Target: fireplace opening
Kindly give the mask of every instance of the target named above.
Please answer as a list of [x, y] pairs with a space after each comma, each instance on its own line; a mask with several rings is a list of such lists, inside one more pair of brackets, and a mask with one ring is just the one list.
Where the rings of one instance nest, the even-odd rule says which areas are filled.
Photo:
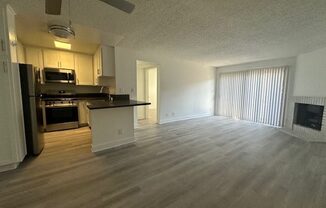
[[295, 124], [306, 127], [321, 131], [323, 115], [324, 110], [324, 106], [307, 104], [299, 103], [295, 103], [294, 118], [294, 124]]

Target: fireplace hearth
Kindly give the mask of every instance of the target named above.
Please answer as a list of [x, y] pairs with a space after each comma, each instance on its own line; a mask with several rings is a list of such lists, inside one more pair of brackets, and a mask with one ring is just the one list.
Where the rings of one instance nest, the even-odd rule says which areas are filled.
[[323, 117], [324, 107], [325, 106], [300, 103], [295, 103], [294, 114], [294, 124], [309, 128], [316, 130], [321, 131]]

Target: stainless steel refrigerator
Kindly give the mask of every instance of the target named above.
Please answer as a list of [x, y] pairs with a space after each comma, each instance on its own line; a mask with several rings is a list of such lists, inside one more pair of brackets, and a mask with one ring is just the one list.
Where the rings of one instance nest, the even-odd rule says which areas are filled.
[[42, 112], [40, 96], [40, 72], [35, 68], [31, 65], [27, 64], [19, 64], [19, 68], [21, 84], [21, 88], [23, 107], [24, 122], [26, 142], [27, 151], [27, 155], [37, 155], [41, 153], [43, 149], [44, 145], [44, 141]]

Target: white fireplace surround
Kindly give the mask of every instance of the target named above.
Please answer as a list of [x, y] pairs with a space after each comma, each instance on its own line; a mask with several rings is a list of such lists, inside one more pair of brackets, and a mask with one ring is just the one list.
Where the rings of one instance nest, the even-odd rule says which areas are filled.
[[289, 98], [288, 109], [285, 123], [285, 127], [283, 129], [285, 132], [309, 142], [326, 142], [326, 111], [325, 109], [323, 113], [322, 126], [321, 131], [315, 130], [310, 128], [297, 125], [293, 123], [294, 113], [295, 103], [300, 103], [317, 105], [326, 106], [326, 98], [324, 97], [303, 97], [295, 96], [290, 99]]

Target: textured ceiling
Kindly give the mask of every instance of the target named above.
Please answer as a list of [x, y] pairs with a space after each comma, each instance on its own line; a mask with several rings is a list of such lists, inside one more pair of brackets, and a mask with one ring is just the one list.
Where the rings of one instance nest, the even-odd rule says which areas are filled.
[[[260, 60], [294, 56], [300, 53], [309, 51], [326, 46], [326, 0], [320, 0], [128, 0], [136, 4], [136, 9], [130, 16], [99, 1], [91, 0], [71, 0], [71, 17], [73, 25], [97, 31], [97, 38], [88, 37], [87, 34], [82, 34], [81, 38], [77, 37], [76, 41], [82, 40], [91, 43], [99, 42], [158, 53], [164, 55], [170, 55], [184, 59], [202, 62], [208, 65], [218, 66], [242, 63]], [[44, 0], [0, 0], [4, 2], [9, 2], [16, 11], [20, 18], [31, 17], [41, 22], [66, 21], [67, 9], [67, 1], [63, 0], [63, 15], [59, 17], [48, 16], [44, 15]]]

